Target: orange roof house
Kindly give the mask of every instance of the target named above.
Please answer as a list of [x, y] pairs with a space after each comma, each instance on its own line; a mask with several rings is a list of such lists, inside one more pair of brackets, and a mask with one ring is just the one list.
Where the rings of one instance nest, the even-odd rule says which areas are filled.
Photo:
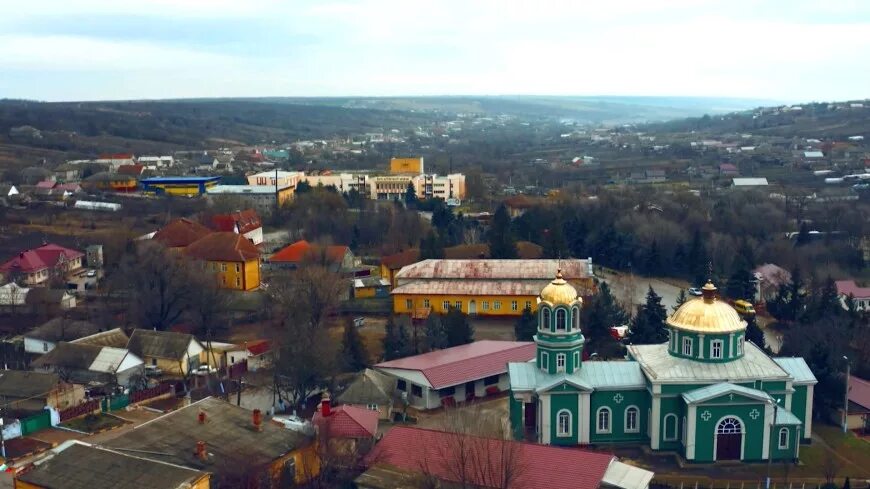
[[352, 253], [348, 247], [343, 245], [332, 245], [328, 246], [314, 245], [305, 240], [300, 240], [280, 250], [272, 255], [269, 259], [269, 263], [288, 266], [297, 266], [305, 262], [324, 262], [329, 265], [336, 266], [342, 269], [347, 269], [353, 267], [353, 257]]
[[187, 246], [184, 250], [185, 255], [203, 262], [205, 267], [215, 272], [222, 287], [230, 289], [247, 291], [258, 288], [260, 284], [260, 260], [259, 251], [253, 243], [242, 235], [231, 232], [217, 232], [206, 235]]
[[152, 239], [156, 240], [170, 248], [183, 248], [211, 233], [209, 229], [198, 222], [185, 218], [179, 218], [172, 221], [155, 233]]

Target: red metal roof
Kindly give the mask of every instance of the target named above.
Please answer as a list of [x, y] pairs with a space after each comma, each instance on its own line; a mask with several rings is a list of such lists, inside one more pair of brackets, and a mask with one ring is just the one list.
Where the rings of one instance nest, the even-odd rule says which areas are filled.
[[185, 248], [184, 252], [188, 255], [201, 260], [210, 261], [244, 262], [259, 258], [259, 250], [248, 239], [241, 235], [234, 233], [216, 232], [207, 235], [192, 243]]
[[144, 165], [138, 164], [130, 164], [126, 165], [120, 165], [117, 170], [116, 173], [120, 175], [139, 176], [143, 173], [144, 169]]
[[156, 232], [152, 239], [162, 242], [166, 246], [172, 248], [181, 247], [185, 247], [210, 233], [210, 230], [197, 222], [184, 218], [180, 218], [172, 221]]
[[870, 297], [870, 287], [861, 287], [853, 280], [844, 280], [840, 281], [835, 281], [838, 294], [847, 296], [851, 294], [856, 298], [866, 298]]
[[51, 189], [55, 187], [56, 183], [55, 181], [49, 180], [45, 180], [41, 181], [36, 184], [36, 188], [40, 188]]
[[382, 257], [381, 263], [391, 269], [399, 269], [403, 267], [419, 261], [420, 253], [419, 249], [413, 248], [397, 253]]
[[238, 224], [239, 233], [244, 234], [255, 230], [263, 226], [261, 220], [254, 209], [248, 209], [226, 214], [219, 214], [211, 217], [210, 227], [216, 231], [231, 232], [235, 232]]
[[377, 433], [379, 416], [377, 411], [370, 410], [366, 408], [352, 405], [342, 405], [332, 408], [330, 416], [323, 418], [320, 409], [315, 413], [312, 422], [323, 430], [325, 423], [328, 436], [339, 438], [373, 438]]
[[[284, 263], [298, 263], [307, 258], [317, 259], [319, 254], [323, 252], [323, 247], [317, 245], [313, 245], [304, 239], [291, 244], [275, 253], [269, 258], [269, 262]], [[325, 248], [325, 255], [328, 261], [338, 263], [342, 261], [345, 255], [348, 250], [348, 246], [338, 245], [332, 245]]]
[[84, 253], [53, 244], [47, 244], [33, 250], [28, 250], [20, 253], [0, 266], [0, 272], [6, 273], [12, 270], [24, 273], [29, 273], [40, 270], [57, 266], [61, 260], [70, 261], [84, 256]]
[[375, 367], [420, 371], [435, 389], [457, 385], [469, 381], [507, 372], [507, 362], [526, 362], [535, 358], [535, 343], [528, 342], [484, 340], [472, 343], [400, 359], [379, 363]]
[[249, 353], [254, 356], [260, 355], [267, 352], [271, 349], [271, 342], [268, 340], [256, 340], [258, 341], [249, 342], [245, 345]]
[[[535, 489], [598, 489], [610, 464], [615, 459], [614, 455], [572, 448], [564, 448], [513, 441], [483, 438], [412, 427], [396, 426], [389, 431], [366, 458], [366, 463], [371, 465], [384, 464], [415, 473], [425, 473], [446, 481], [460, 482], [459, 477], [464, 471], [471, 483], [481, 487], [498, 488], [505, 486], [504, 477], [513, 479], [508, 481], [511, 487]], [[458, 460], [473, 460], [481, 466], [467, 471], [459, 470]], [[504, 469], [509, 464], [514, 468]]]
[[866, 380], [853, 376], [851, 376], [849, 380], [849, 385], [848, 400], [866, 409], [870, 409], [870, 383]]

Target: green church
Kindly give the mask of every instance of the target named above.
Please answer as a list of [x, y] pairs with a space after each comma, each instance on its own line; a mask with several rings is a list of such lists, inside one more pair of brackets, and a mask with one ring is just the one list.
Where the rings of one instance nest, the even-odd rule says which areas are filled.
[[510, 363], [510, 420], [515, 438], [562, 446], [609, 444], [647, 445], [654, 451], [677, 453], [689, 462], [707, 463], [724, 460], [758, 461], [799, 459], [800, 442], [810, 439], [815, 378], [803, 358], [771, 358], [753, 343], [745, 341], [746, 324], [729, 304], [718, 299], [716, 286], [708, 282], [702, 289], [703, 296], [685, 302], [667, 321], [669, 341], [663, 344], [629, 346], [626, 361], [583, 361], [584, 340], [579, 318], [582, 301], [574, 288], [559, 275], [539, 293], [537, 313], [536, 360], [526, 363]]

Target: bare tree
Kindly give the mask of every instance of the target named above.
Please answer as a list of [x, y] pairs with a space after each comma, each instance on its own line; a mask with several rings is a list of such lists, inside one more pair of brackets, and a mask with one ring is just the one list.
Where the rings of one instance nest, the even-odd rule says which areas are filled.
[[825, 459], [822, 467], [823, 475], [827, 484], [832, 484], [838, 473], [840, 468], [836, 453], [832, 450], [828, 450], [826, 453]]
[[228, 328], [228, 320], [227, 315], [231, 308], [232, 297], [228, 291], [220, 286], [216, 273], [209, 271], [207, 267], [203, 267], [202, 273], [191, 275], [191, 287], [186, 314], [194, 329], [194, 333], [197, 337], [206, 339], [207, 354], [211, 356], [211, 361], [217, 368], [218, 364], [212, 346], [212, 341]]

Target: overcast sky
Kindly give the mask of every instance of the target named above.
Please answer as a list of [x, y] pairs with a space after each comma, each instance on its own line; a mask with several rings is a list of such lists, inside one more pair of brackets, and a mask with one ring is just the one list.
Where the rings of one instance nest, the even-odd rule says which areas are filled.
[[46, 100], [81, 100], [239, 96], [287, 96], [500, 94], [725, 96], [796, 101], [856, 99], [870, 97], [870, 0], [567, 0], [559, 3], [540, 0], [444, 0], [421, 2], [410, 0], [285, 0], [1, 0], [0, 11], [0, 96]]

